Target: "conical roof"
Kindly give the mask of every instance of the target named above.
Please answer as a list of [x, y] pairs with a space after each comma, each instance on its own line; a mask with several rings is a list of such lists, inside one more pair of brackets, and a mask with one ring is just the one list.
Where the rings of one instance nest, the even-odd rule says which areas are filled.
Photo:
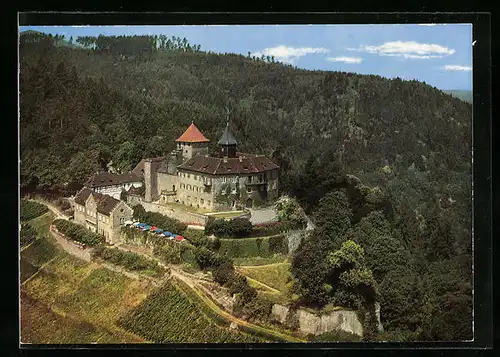
[[228, 122], [224, 131], [219, 141], [218, 140], [218, 145], [237, 145], [237, 142], [233, 135], [229, 129], [229, 122]]
[[210, 140], [205, 137], [194, 124], [193, 122], [187, 129], [179, 138], [174, 141], [179, 142], [188, 142], [192, 143], [201, 142], [210, 142]]

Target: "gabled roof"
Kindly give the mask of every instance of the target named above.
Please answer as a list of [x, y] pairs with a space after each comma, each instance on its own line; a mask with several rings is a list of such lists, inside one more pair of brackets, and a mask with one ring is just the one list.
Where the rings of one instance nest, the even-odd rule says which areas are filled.
[[187, 161], [183, 164], [178, 166], [178, 169], [185, 170], [214, 175], [232, 175], [236, 174], [240, 175], [264, 172], [276, 169], [280, 167], [265, 156], [240, 154], [241, 156], [233, 158], [227, 158], [225, 162], [223, 158], [201, 155], [197, 155]]
[[80, 205], [85, 205], [85, 203], [88, 198], [92, 193], [93, 191], [86, 187], [84, 187], [75, 195], [74, 202]]
[[138, 176], [138, 177], [142, 177], [144, 168], [144, 163], [147, 161], [156, 162], [160, 162], [166, 159], [163, 156], [161, 157], [149, 158], [145, 158], [140, 161], [132, 171], [132, 174], [134, 174]]
[[94, 197], [97, 195], [102, 196], [95, 200], [98, 201], [97, 206], [97, 211], [102, 214], [109, 216], [110, 214], [113, 210], [121, 201], [114, 198], [108, 195], [103, 195], [95, 192]]
[[125, 183], [137, 182], [141, 182], [141, 176], [134, 173], [116, 174], [105, 172], [100, 172], [94, 175], [84, 184], [89, 188], [93, 188], [102, 186], [106, 186], [119, 185]]
[[111, 196], [95, 192], [85, 186], [84, 188], [77, 193], [74, 200], [77, 204], [85, 206], [87, 200], [91, 195], [97, 204], [97, 211], [102, 214], [109, 216], [113, 210], [121, 201], [116, 199]]
[[187, 129], [179, 138], [174, 141], [179, 142], [187, 142], [191, 143], [206, 142], [210, 142], [210, 140], [205, 137], [196, 126], [195, 126], [193, 122]]
[[237, 145], [237, 142], [233, 135], [229, 129], [229, 122], [228, 122], [224, 131], [218, 142], [218, 145]]

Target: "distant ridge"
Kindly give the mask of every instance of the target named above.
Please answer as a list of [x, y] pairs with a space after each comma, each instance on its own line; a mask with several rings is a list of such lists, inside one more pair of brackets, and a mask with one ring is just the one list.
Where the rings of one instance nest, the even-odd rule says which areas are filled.
[[470, 103], [474, 102], [473, 101], [472, 91], [466, 90], [443, 90], [443, 92], [449, 94], [466, 102]]

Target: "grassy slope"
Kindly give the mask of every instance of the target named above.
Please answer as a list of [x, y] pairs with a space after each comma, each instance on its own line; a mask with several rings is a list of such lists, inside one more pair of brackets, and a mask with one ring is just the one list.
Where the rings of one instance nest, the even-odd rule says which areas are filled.
[[37, 218], [30, 222], [36, 227], [41, 238], [21, 252], [21, 279], [22, 283], [21, 318], [21, 342], [26, 343], [89, 343], [94, 342], [109, 343], [144, 342], [140, 338], [115, 326], [116, 319], [143, 300], [151, 289], [150, 284], [129, 279], [119, 274], [100, 268], [96, 265], [83, 262], [59, 249], [48, 234], [51, 214], [48, 214]]
[[287, 281], [291, 278], [290, 267], [290, 263], [278, 263], [276, 264], [271, 264], [262, 266], [246, 267], [237, 267], [237, 270], [244, 275], [280, 291], [281, 292], [286, 294], [288, 292]]

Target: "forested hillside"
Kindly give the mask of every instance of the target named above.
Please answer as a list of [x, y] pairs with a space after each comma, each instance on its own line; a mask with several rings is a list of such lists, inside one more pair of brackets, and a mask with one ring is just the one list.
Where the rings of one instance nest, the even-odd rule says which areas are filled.
[[[20, 101], [21, 182], [23, 190], [44, 189], [70, 193], [78, 189], [91, 172], [112, 166], [126, 172], [144, 157], [162, 155], [173, 149], [174, 141], [192, 121], [215, 143], [225, 125], [227, 109], [241, 151], [264, 152], [282, 166], [281, 190], [297, 198], [319, 225], [314, 238], [302, 244], [292, 267], [303, 304], [319, 305], [335, 301], [354, 306], [369, 296], [338, 276], [349, 276], [360, 284], [370, 285], [375, 299], [381, 301], [382, 321], [390, 333], [410, 339], [463, 339], [471, 337], [471, 128], [472, 106], [424, 83], [349, 73], [301, 70], [266, 58], [202, 52], [200, 47], [179, 39], [139, 38], [85, 38], [77, 40], [83, 47], [74, 48], [54, 46], [54, 39], [30, 35], [21, 38]], [[363, 247], [364, 252], [357, 262], [342, 262], [341, 257], [356, 246], [342, 244], [350, 240]]]

